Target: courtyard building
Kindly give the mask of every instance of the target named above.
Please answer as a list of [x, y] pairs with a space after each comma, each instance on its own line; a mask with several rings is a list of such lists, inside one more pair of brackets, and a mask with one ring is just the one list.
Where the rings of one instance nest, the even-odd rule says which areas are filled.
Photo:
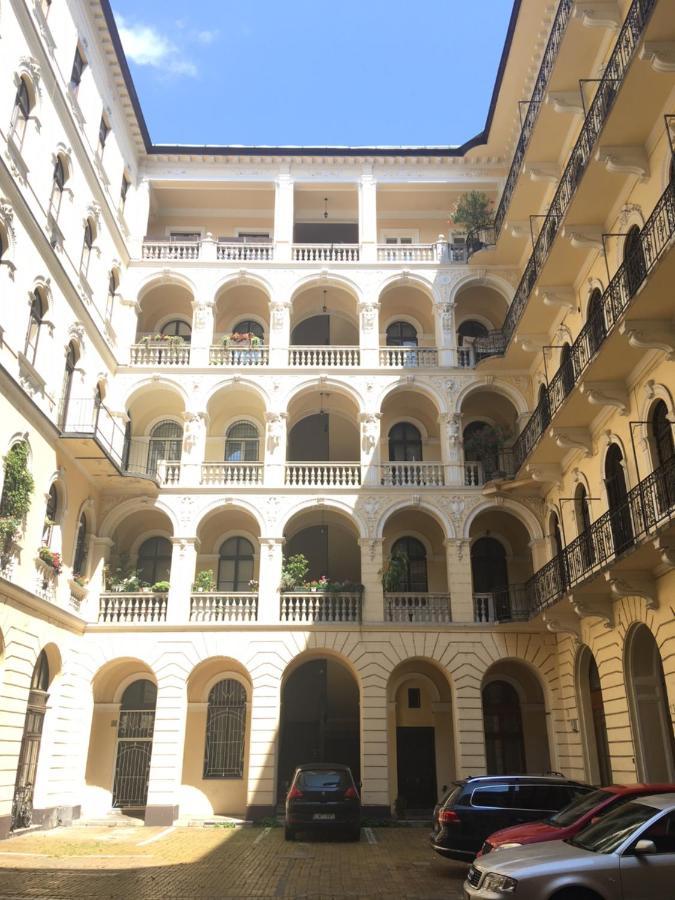
[[[347, 762], [362, 785], [363, 808], [372, 816], [432, 808], [445, 785], [470, 774], [555, 772], [597, 783], [675, 780], [675, 441], [675, 188], [675, 21], [671, 0], [516, 0], [484, 132], [458, 147], [190, 147], [151, 143], [107, 0], [3, 0], [0, 14], [0, 838], [22, 828], [127, 812], [154, 826], [220, 815], [260, 818], [275, 813], [297, 762]], [[451, 220], [460, 198], [474, 190], [493, 201], [488, 223], [468, 232]], [[438, 106], [452, 133], [452, 92]], [[292, 558], [303, 555], [309, 570], [293, 578]]]

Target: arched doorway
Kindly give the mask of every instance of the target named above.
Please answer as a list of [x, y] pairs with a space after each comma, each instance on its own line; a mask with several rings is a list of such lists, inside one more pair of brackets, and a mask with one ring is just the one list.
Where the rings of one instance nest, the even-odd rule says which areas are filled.
[[590, 296], [587, 311], [587, 320], [589, 351], [589, 357], [592, 357], [597, 351], [603, 342], [606, 336], [607, 330], [602, 299], [602, 293], [599, 288], [595, 288]]
[[571, 348], [569, 343], [565, 342], [562, 348], [560, 358], [560, 369], [562, 377], [562, 381], [564, 396], [568, 395], [574, 387], [575, 381], [574, 362]]
[[667, 691], [660, 652], [653, 634], [645, 624], [639, 624], [634, 627], [627, 637], [625, 654], [626, 680], [629, 690], [632, 729], [638, 780], [649, 782], [671, 782], [675, 776], [675, 751], [672, 724], [669, 711]]
[[490, 536], [483, 536], [474, 541], [471, 548], [472, 584], [473, 584], [475, 612], [478, 621], [492, 621], [510, 618], [510, 609], [508, 587], [509, 583], [505, 548], [499, 540]]
[[282, 685], [278, 769], [278, 797], [283, 799], [295, 768], [298, 764], [331, 762], [349, 765], [356, 781], [360, 780], [360, 702], [358, 685], [353, 675], [345, 665], [329, 656], [305, 661], [288, 674]]
[[598, 668], [592, 651], [585, 645], [579, 654], [577, 676], [578, 700], [588, 765], [588, 777], [593, 784], [608, 785], [612, 783], [612, 773], [608, 741], [605, 711]]
[[153, 739], [157, 688], [154, 683], [146, 679], [137, 679], [126, 688], [122, 696], [117, 729], [117, 747], [112, 797], [112, 808], [128, 810], [138, 810], [146, 807]]
[[31, 678], [27, 709], [20, 749], [11, 813], [11, 830], [29, 827], [32, 822], [34, 789], [42, 737], [42, 733], [49, 695], [48, 691], [51, 679], [49, 662], [44, 649], [38, 657]]
[[669, 419], [667, 406], [663, 400], [658, 400], [652, 410], [650, 418], [650, 442], [652, 451], [653, 467], [657, 473], [657, 495], [659, 508], [662, 513], [668, 511], [675, 501], [675, 445], [673, 439], [672, 425]]
[[401, 537], [393, 544], [390, 557], [400, 559], [401, 578], [399, 590], [408, 593], [426, 593], [428, 589], [427, 558], [426, 550], [423, 543], [415, 537]]
[[633, 225], [629, 230], [626, 236], [624, 245], [623, 260], [626, 276], [627, 287], [631, 296], [636, 292], [642, 283], [646, 275], [646, 263], [643, 246], [640, 234], [640, 229], [637, 225]]
[[609, 447], [605, 460], [605, 480], [610, 518], [610, 524], [615, 552], [618, 556], [633, 544], [633, 532], [624, 467], [623, 453], [618, 445], [614, 443]]

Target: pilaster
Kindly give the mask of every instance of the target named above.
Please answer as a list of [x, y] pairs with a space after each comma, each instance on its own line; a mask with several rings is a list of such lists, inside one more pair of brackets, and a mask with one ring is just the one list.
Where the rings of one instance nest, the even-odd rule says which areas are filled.
[[449, 539], [445, 541], [448, 590], [451, 595], [451, 602], [452, 620], [456, 622], [474, 622], [473, 591], [470, 552], [470, 542], [465, 539]]
[[280, 598], [279, 590], [281, 579], [284, 537], [267, 537], [260, 539], [260, 554], [258, 601], [258, 621], [264, 623], [279, 623]]
[[275, 185], [274, 236], [274, 253], [276, 261], [291, 262], [293, 235], [294, 203], [294, 183], [289, 172], [281, 172], [277, 178]]
[[183, 764], [187, 710], [186, 673], [179, 662], [172, 662], [163, 669], [158, 680], [158, 688], [145, 820], [146, 826], [172, 825], [179, 813], [179, 795]]
[[384, 601], [382, 583], [383, 553], [383, 539], [362, 539], [358, 541], [361, 548], [361, 579], [364, 586], [362, 618], [364, 622], [382, 622], [384, 615]]
[[172, 545], [172, 552], [170, 586], [168, 597], [167, 622], [183, 624], [190, 621], [190, 597], [195, 576], [197, 558], [199, 547], [199, 540], [195, 537], [176, 537], [171, 539]]

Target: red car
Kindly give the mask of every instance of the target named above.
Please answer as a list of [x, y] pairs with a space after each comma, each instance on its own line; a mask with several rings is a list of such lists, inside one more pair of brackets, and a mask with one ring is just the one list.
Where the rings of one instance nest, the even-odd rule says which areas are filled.
[[619, 804], [631, 800], [638, 796], [675, 792], [675, 784], [637, 784], [628, 786], [613, 785], [580, 795], [567, 806], [547, 819], [541, 821], [512, 826], [495, 832], [487, 838], [477, 856], [481, 857], [497, 849], [512, 848], [527, 844], [566, 839], [575, 835], [594, 819], [602, 815]]

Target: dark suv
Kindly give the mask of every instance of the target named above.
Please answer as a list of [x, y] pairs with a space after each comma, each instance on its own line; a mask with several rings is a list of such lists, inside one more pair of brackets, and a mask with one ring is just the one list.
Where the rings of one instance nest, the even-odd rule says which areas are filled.
[[578, 795], [594, 790], [591, 786], [566, 779], [559, 775], [531, 776], [515, 775], [471, 777], [455, 783], [435, 808], [431, 838], [432, 848], [440, 854], [451, 859], [472, 861], [487, 837], [501, 828], [546, 818], [566, 806]]
[[300, 831], [320, 829], [346, 832], [352, 840], [358, 841], [360, 837], [360, 799], [358, 789], [349, 767], [344, 764], [302, 764], [296, 768], [286, 800], [285, 840], [294, 840], [296, 833]]

